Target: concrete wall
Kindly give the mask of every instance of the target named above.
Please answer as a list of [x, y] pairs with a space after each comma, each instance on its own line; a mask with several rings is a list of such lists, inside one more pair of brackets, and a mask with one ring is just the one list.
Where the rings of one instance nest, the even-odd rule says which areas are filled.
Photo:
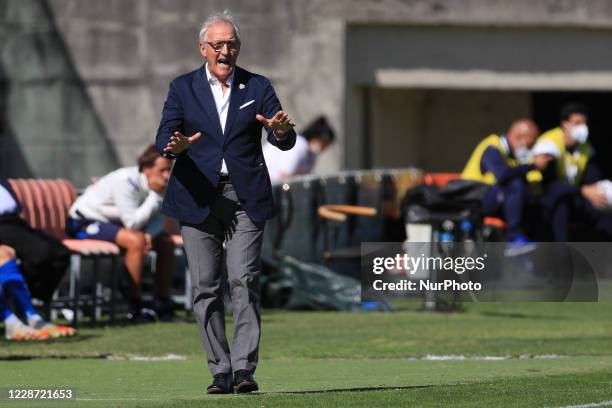
[[[45, 2], [38, 0], [4, 0], [0, 5], [0, 177], [65, 177], [82, 186], [89, 183], [89, 176], [103, 174], [119, 165], [115, 150], [107, 138], [105, 128], [85, 86], [75, 69], [69, 52], [54, 25], [52, 14]], [[110, 110], [113, 106], [104, 106], [105, 110]]]
[[370, 160], [372, 166], [381, 168], [415, 166], [432, 171], [461, 171], [474, 147], [481, 139], [490, 134], [504, 132], [512, 121], [531, 114], [530, 94], [523, 92], [469, 91], [463, 90], [428, 90], [376, 89], [371, 94], [371, 121], [370, 131], [372, 156]]
[[[419, 150], [414, 150], [407, 162], [431, 170], [457, 170], [456, 164], [466, 158], [462, 153], [471, 149], [475, 141], [474, 130], [480, 130], [481, 136], [502, 130], [517, 116], [532, 115], [528, 93], [536, 90], [559, 91], [612, 91], [612, 55], [607, 50], [612, 39], [612, 31], [609, 27], [545, 26], [540, 27], [513, 25], [484, 26], [387, 24], [360, 23], [347, 25], [346, 34], [346, 88], [345, 133], [352, 142], [345, 145], [345, 163], [350, 169], [370, 164], [366, 157], [372, 152], [377, 156], [374, 164], [387, 167], [396, 165], [398, 153], [392, 145], [378, 145], [380, 127], [395, 134], [422, 134]], [[425, 89], [462, 90], [464, 94], [451, 92], [428, 93], [429, 98], [412, 100], [409, 92], [403, 94], [407, 100], [398, 99], [377, 91], [394, 89], [417, 90]], [[445, 149], [451, 148], [449, 157], [442, 155], [439, 161], [432, 162], [426, 151]], [[363, 125], [363, 115], [372, 106], [376, 115], [370, 120], [372, 129]], [[412, 105], [418, 105], [418, 117], [414, 117], [416, 108]], [[517, 100], [517, 92], [524, 94]]]
[[[175, 76], [198, 67], [202, 62], [196, 48], [196, 38], [200, 23], [211, 11], [229, 8], [234, 12], [243, 29], [243, 45], [239, 64], [271, 78], [287, 111], [291, 112], [300, 126], [319, 114], [327, 114], [340, 135], [339, 147], [322, 160], [321, 171], [330, 171], [340, 166], [359, 167], [364, 164], [363, 120], [362, 91], [349, 69], [364, 64], [371, 50], [390, 57], [401, 51], [386, 47], [386, 41], [368, 46], [365, 55], [347, 53], [348, 26], [385, 26], [416, 30], [439, 30], [443, 42], [446, 27], [480, 27], [486, 32], [497, 27], [512, 27], [522, 30], [538, 29], [555, 37], [558, 29], [570, 28], [588, 34], [594, 27], [605, 31], [612, 26], [612, 2], [605, 0], [398, 0], [233, 0], [227, 1], [175, 0], [48, 0], [60, 34], [65, 42], [76, 71], [81, 79], [121, 164], [130, 163], [143, 146], [153, 140], [168, 83]], [[517, 61], [519, 70], [529, 70], [531, 60]], [[435, 108], [429, 115], [437, 114], [441, 108]], [[451, 98], [441, 105], [448, 105], [455, 99]], [[450, 122], [444, 128], [453, 128]]]

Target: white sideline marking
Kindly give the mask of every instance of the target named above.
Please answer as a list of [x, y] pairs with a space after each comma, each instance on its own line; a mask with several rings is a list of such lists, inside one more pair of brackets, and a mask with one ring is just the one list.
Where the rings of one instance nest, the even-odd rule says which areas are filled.
[[560, 407], [558, 408], [592, 408], [599, 407], [612, 406], [612, 400], [607, 400], [609, 401], [604, 401], [596, 403], [589, 403], [581, 405], [575, 405]]
[[571, 356], [553, 354], [535, 355], [524, 354], [517, 357], [509, 356], [476, 356], [454, 355], [428, 355], [421, 357], [412, 357], [406, 358], [406, 360], [413, 361], [421, 360], [430, 361], [454, 361], [477, 360], [491, 361], [510, 360], [550, 359], [558, 359], [567, 358]]
[[[428, 355], [417, 357], [408, 357], [403, 360], [411, 361], [468, 361], [472, 360], [485, 361], [522, 360], [557, 359], [572, 357], [568, 355], [549, 354], [535, 355], [525, 354], [518, 356], [511, 356], [507, 355], [503, 356], [477, 356], [455, 355]], [[134, 361], [180, 361], [187, 360], [186, 356], [174, 354], [169, 354], [162, 356], [128, 355], [109, 355], [104, 358], [107, 360]]]
[[131, 355], [111, 355], [106, 357], [107, 360], [117, 360], [140, 361], [180, 361], [188, 359], [184, 356], [175, 354], [169, 354], [162, 356], [153, 356]]

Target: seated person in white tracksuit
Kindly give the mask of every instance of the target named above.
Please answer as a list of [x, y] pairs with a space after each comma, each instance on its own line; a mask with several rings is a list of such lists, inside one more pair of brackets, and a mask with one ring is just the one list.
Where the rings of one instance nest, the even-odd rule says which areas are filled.
[[[128, 319], [135, 322], [142, 322], [173, 318], [172, 304], [169, 297], [172, 274], [174, 270], [174, 246], [169, 236], [159, 228], [157, 234], [152, 233], [153, 224], [162, 224], [159, 211], [171, 169], [171, 161], [158, 153], [152, 144], [142, 154], [138, 159], [138, 166], [124, 167], [107, 174], [88, 187], [72, 206], [69, 213], [68, 234], [79, 239], [97, 239], [115, 243], [125, 251], [125, 266], [132, 279], [129, 294], [130, 309]], [[153, 310], [141, 306], [141, 272], [145, 255], [151, 248], [157, 252], [155, 299]]]

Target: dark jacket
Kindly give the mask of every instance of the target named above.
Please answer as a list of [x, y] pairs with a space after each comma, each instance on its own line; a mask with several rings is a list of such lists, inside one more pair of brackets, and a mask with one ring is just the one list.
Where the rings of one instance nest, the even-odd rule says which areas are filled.
[[[274, 216], [274, 206], [270, 181], [261, 146], [262, 124], [256, 120], [256, 113], [268, 118], [283, 109], [269, 80], [264, 77], [236, 67], [225, 128], [223, 133], [211, 89], [205, 71], [207, 67], [203, 66], [197, 70], [181, 76], [171, 82], [168, 95], [164, 105], [161, 122], [156, 137], [156, 145], [159, 152], [164, 154], [163, 150], [174, 132], [179, 131], [188, 137], [202, 131], [202, 137], [189, 148], [177, 157], [165, 195], [161, 210], [164, 214], [185, 222], [198, 224], [207, 219], [219, 180], [223, 158], [225, 160], [232, 183], [242, 206], [250, 218], [256, 222], [266, 220]], [[292, 129], [283, 140], [279, 140], [268, 130], [268, 142], [285, 151], [295, 146], [296, 134]]]

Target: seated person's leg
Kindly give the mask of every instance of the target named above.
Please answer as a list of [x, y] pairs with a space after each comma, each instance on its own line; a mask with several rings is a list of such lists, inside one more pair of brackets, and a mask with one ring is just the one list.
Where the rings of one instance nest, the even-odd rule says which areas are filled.
[[569, 230], [568, 223], [571, 211], [571, 200], [567, 199], [563, 199], [558, 201], [550, 213], [550, 219], [553, 236], [553, 239], [557, 242], [567, 242], [569, 239]]
[[2, 289], [3, 293], [10, 293], [14, 296], [15, 300], [22, 309], [25, 315], [28, 319], [32, 316], [37, 315], [36, 310], [32, 304], [30, 294], [28, 290], [16, 259], [14, 250], [10, 247], [2, 246], [2, 256], [0, 256], [0, 286]]
[[607, 241], [612, 241], [612, 213], [603, 211], [595, 207], [586, 199], [582, 195], [578, 197], [575, 210], [572, 215], [577, 219], [585, 222], [594, 228], [601, 237]]
[[128, 319], [135, 322], [148, 322], [156, 320], [157, 316], [152, 310], [142, 307], [141, 302], [142, 269], [146, 253], [149, 248], [143, 232], [124, 228], [121, 228], [116, 235], [116, 244], [125, 250], [124, 262], [132, 280], [132, 284], [128, 293], [130, 305], [130, 310], [128, 314]]
[[510, 241], [522, 236], [523, 212], [525, 203], [527, 186], [525, 182], [519, 179], [515, 179], [503, 185], [498, 184], [491, 187], [483, 199], [482, 205], [484, 214], [488, 216], [501, 216], [507, 224], [507, 239]]
[[5, 328], [5, 339], [14, 341], [31, 340], [45, 340], [49, 338], [49, 335], [44, 335], [37, 330], [25, 325], [10, 309], [5, 299], [4, 291], [0, 289], [0, 316], [3, 320]]
[[132, 283], [129, 288], [128, 296], [129, 308], [128, 318], [131, 320], [151, 321], [155, 319], [155, 314], [141, 307], [141, 297], [142, 269], [145, 255], [148, 249], [145, 234], [141, 231], [124, 228], [121, 225], [90, 220], [76, 220], [72, 219], [70, 222], [69, 234], [80, 239], [92, 239], [101, 240], [114, 243], [125, 251], [124, 258], [124, 262]]
[[539, 204], [543, 220], [549, 223], [552, 231], [553, 239], [558, 242], [567, 242], [569, 239], [569, 220], [575, 206], [574, 202], [576, 198], [574, 191], [566, 184], [556, 181], [546, 185], [544, 194], [539, 200]]
[[600, 217], [596, 224], [597, 230], [604, 236], [607, 241], [612, 241], [612, 213], [602, 212]]
[[70, 258], [70, 252], [60, 241], [47, 235], [43, 232], [32, 228], [22, 220], [16, 220], [8, 225], [4, 225], [0, 234], [0, 240], [14, 249], [21, 262], [21, 271], [27, 282], [33, 296], [45, 301], [50, 300], [54, 291], [67, 270]]
[[497, 185], [493, 185], [486, 193], [482, 200], [482, 209], [483, 213], [487, 216], [499, 217], [503, 216], [501, 209], [503, 205], [504, 197], [503, 191]]
[[133, 299], [140, 299], [141, 279], [141, 274], [146, 248], [146, 243], [144, 233], [138, 231], [121, 228], [116, 235], [115, 243], [123, 249], [125, 250], [125, 265], [132, 279], [133, 284], [130, 290], [130, 297]]
[[507, 225], [507, 237], [509, 241], [515, 240], [517, 238], [522, 235], [523, 219], [523, 212], [525, 204], [527, 184], [522, 180], [517, 178], [511, 180], [504, 185], [499, 186], [503, 192], [504, 197], [503, 206], [503, 213], [504, 219]]
[[152, 245], [157, 254], [156, 271], [155, 281], [156, 285], [155, 290], [156, 303], [155, 308], [160, 318], [169, 317], [173, 316], [172, 302], [170, 298], [170, 292], [173, 275], [176, 269], [176, 262], [174, 253], [175, 246], [169, 234], [162, 232], [153, 238]]
[[130, 298], [140, 298], [141, 269], [144, 256], [145, 242], [143, 233], [139, 231], [135, 231], [124, 228], [118, 224], [106, 223], [90, 220], [70, 220], [70, 227], [69, 234], [79, 239], [87, 239], [100, 240], [115, 243], [125, 251], [125, 264], [134, 284], [130, 289]]
[[[12, 257], [0, 265], [0, 286], [3, 294], [11, 294], [17, 304], [21, 309], [27, 320], [28, 324], [31, 328], [40, 332], [41, 336], [46, 338], [50, 337], [54, 338], [64, 336], [75, 335], [75, 330], [69, 327], [55, 326], [44, 321], [32, 304], [30, 292], [20, 270], [13, 252]], [[6, 258], [6, 249], [11, 247], [2, 246], [3, 250], [3, 257]], [[9, 249], [7, 254], [11, 255]], [[18, 329], [23, 331], [23, 327]]]
[[15, 257], [15, 251], [10, 247], [4, 245], [0, 245], [0, 316], [3, 320], [5, 325], [5, 339], [18, 341], [23, 340], [44, 340], [49, 336], [43, 336], [34, 329], [24, 324], [11, 310], [6, 299], [7, 290], [5, 282], [9, 282], [15, 279], [22, 279]]

